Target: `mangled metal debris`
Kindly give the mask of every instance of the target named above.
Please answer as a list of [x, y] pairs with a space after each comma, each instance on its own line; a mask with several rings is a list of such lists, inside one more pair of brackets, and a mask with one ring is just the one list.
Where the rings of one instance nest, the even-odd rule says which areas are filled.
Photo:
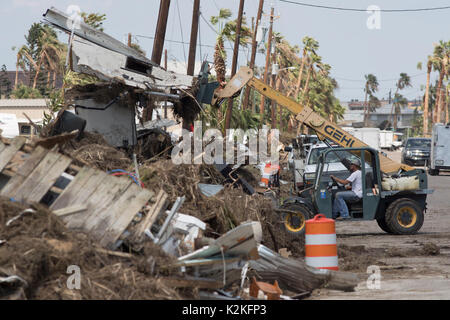
[[73, 71], [95, 76], [104, 81], [119, 81], [129, 86], [144, 89], [149, 89], [164, 94], [167, 89], [174, 88], [188, 89], [194, 85], [194, 77], [185, 75], [177, 74], [165, 70], [161, 67], [140, 54], [136, 51], [110, 36], [82, 22], [77, 27], [72, 30], [68, 27], [75, 24], [71, 23], [71, 18], [64, 13], [52, 7], [44, 15], [44, 20], [55, 27], [68, 33], [73, 32], [74, 35], [72, 48], [72, 65]]

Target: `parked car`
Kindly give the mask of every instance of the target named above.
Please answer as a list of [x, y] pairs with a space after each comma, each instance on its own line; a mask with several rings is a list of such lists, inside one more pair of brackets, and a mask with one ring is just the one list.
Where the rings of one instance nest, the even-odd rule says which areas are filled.
[[433, 127], [432, 139], [430, 160], [428, 163], [428, 171], [430, 175], [439, 175], [440, 170], [450, 170], [450, 125], [439, 124], [435, 124]]
[[408, 138], [405, 143], [404, 147], [402, 151], [401, 158], [402, 163], [409, 165], [418, 166], [422, 166], [429, 162], [431, 147], [431, 138]]

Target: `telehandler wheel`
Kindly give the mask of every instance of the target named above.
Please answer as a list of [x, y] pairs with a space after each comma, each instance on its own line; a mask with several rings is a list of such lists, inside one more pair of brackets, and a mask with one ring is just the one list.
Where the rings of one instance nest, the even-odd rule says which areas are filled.
[[397, 199], [397, 200], [390, 204], [386, 212], [386, 226], [392, 233], [402, 235], [406, 235], [415, 234], [422, 227], [424, 220], [424, 216], [423, 211], [419, 204], [416, 201], [406, 198]]
[[386, 219], [384, 215], [382, 218], [380, 218], [376, 219], [377, 223], [382, 230], [388, 233], [393, 233], [388, 227], [386, 223]]
[[290, 234], [296, 236], [301, 236], [305, 234], [306, 220], [313, 219], [313, 215], [309, 209], [305, 205], [296, 203], [287, 204], [282, 206], [281, 209], [285, 209], [291, 212], [283, 212], [281, 216], [282, 216], [283, 224], [286, 231]]

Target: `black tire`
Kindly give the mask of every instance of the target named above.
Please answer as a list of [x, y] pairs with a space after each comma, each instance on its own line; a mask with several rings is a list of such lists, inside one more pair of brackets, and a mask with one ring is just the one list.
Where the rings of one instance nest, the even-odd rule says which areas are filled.
[[306, 220], [312, 219], [314, 215], [305, 205], [298, 203], [292, 203], [281, 206], [281, 209], [292, 211], [293, 212], [282, 212], [281, 216], [283, 225], [286, 232], [294, 236], [303, 236], [305, 232]]
[[377, 223], [382, 230], [388, 233], [393, 233], [389, 228], [385, 220], [385, 216], [384, 216], [381, 218], [376, 219]]
[[437, 174], [438, 174], [438, 173], [436, 169], [432, 169], [430, 167], [428, 171], [429, 175], [434, 176]]
[[387, 228], [391, 233], [401, 235], [409, 235], [414, 234], [418, 232], [422, 226], [424, 221], [424, 217], [423, 210], [417, 202], [411, 199], [405, 198], [401, 198], [391, 203], [388, 208], [385, 215], [385, 220]]

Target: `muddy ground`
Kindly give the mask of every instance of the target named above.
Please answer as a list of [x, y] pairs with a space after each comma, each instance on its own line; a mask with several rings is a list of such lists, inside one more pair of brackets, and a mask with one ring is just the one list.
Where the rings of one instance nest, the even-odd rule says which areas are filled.
[[[326, 299], [450, 299], [450, 171], [436, 176], [428, 176], [429, 189], [434, 189], [434, 193], [428, 197], [428, 209], [425, 215], [424, 225], [418, 234], [411, 236], [396, 236], [383, 233], [375, 221], [357, 222], [337, 222], [336, 229], [338, 240], [340, 269], [359, 273], [361, 281], [354, 292], [347, 293], [324, 289], [316, 290], [309, 299], [315, 300]], [[366, 268], [370, 265], [375, 265], [379, 267], [381, 277], [379, 289], [369, 289], [367, 285], [368, 274]], [[400, 160], [400, 152], [393, 152], [388, 155], [395, 160]]]

